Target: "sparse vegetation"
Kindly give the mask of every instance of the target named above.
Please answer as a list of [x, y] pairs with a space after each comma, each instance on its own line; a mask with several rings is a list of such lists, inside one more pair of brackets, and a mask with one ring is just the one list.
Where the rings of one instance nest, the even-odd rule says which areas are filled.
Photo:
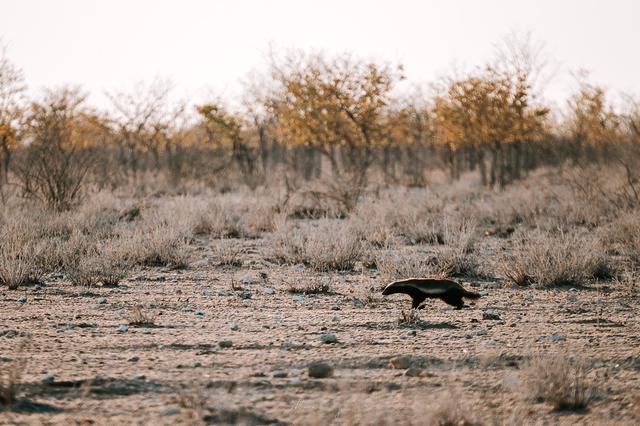
[[596, 390], [587, 375], [588, 371], [587, 363], [579, 358], [570, 358], [565, 354], [541, 354], [533, 357], [524, 371], [527, 392], [530, 398], [537, 402], [545, 402], [551, 404], [555, 410], [580, 410], [588, 408]]

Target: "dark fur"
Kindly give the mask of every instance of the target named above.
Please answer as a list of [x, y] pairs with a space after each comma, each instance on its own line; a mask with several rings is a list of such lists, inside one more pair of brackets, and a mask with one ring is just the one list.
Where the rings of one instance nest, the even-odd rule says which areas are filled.
[[439, 299], [459, 309], [464, 306], [463, 298], [474, 299], [481, 298], [480, 294], [466, 290], [458, 283], [454, 281], [443, 279], [415, 278], [392, 282], [386, 286], [382, 293], [384, 295], [400, 293], [409, 295], [412, 299], [412, 309], [418, 309], [422, 302], [428, 298]]

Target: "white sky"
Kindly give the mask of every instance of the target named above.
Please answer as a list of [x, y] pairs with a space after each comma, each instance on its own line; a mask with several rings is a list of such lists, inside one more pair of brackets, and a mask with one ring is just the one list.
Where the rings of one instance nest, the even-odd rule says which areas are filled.
[[23, 69], [30, 88], [56, 86], [67, 83], [79, 84], [93, 93], [93, 103], [102, 104], [104, 90], [129, 89], [135, 81], [157, 77], [173, 79], [181, 95], [197, 101], [204, 100], [213, 93], [232, 98], [241, 95], [241, 82], [252, 69], [263, 70], [268, 46], [323, 49], [330, 52], [350, 51], [368, 57], [372, 56], [404, 63], [408, 79], [417, 83], [427, 82], [450, 70], [453, 62], [469, 67], [481, 64], [490, 58], [494, 43], [510, 31], [531, 32], [535, 38], [546, 43], [547, 49], [559, 66], [559, 73], [547, 89], [547, 97], [558, 102], [574, 87], [568, 71], [585, 68], [591, 71], [591, 80], [609, 88], [613, 94], [624, 90], [640, 94], [640, 24], [640, 0], [529, 0], [407, 1], [261, 0], [211, 1], [117, 0], [104, 1], [76, 0], [3, 0], [0, 6], [0, 36], [8, 46], [10, 59]]

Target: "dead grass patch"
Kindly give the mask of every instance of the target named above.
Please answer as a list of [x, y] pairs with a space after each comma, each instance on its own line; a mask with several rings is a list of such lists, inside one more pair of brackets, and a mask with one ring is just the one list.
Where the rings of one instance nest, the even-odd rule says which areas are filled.
[[132, 309], [129, 319], [129, 325], [138, 326], [149, 326], [154, 325], [155, 321], [155, 315], [150, 313], [146, 313], [142, 311], [142, 305], [135, 305]]
[[552, 405], [555, 410], [582, 410], [588, 407], [593, 398], [595, 389], [594, 385], [587, 377], [588, 369], [586, 361], [578, 358], [572, 359], [563, 354], [538, 354], [533, 357], [523, 371], [525, 378], [527, 396], [537, 402], [546, 402]]
[[515, 242], [513, 256], [503, 263], [503, 273], [511, 281], [520, 286], [531, 285], [538, 288], [544, 288], [560, 286], [581, 286], [593, 279], [608, 279], [615, 275], [615, 268], [601, 245], [597, 240], [572, 234], [563, 234], [553, 235], [538, 231], [534, 231]]

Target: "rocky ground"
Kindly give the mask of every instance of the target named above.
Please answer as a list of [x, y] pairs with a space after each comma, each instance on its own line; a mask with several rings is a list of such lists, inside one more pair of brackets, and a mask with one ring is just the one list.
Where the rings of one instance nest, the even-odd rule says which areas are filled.
[[[439, 301], [429, 301], [419, 320], [398, 322], [409, 306], [408, 296], [396, 295], [386, 298], [378, 294], [385, 283], [376, 271], [362, 267], [352, 273], [317, 273], [302, 265], [277, 265], [266, 260], [263, 239], [230, 241], [245, 247], [238, 266], [219, 266], [211, 243], [201, 240], [193, 265], [181, 271], [162, 268], [142, 269], [116, 287], [81, 288], [68, 283], [63, 276], [49, 276], [42, 284], [0, 293], [0, 353], [4, 375], [18, 372], [19, 400], [0, 414], [1, 424], [173, 424], [210, 423], [271, 424], [443, 424], [449, 414], [460, 424], [636, 424], [640, 421], [640, 327], [638, 299], [622, 284], [613, 282], [582, 289], [541, 290], [514, 288], [497, 281], [462, 280], [464, 285], [485, 295], [468, 309], [457, 311]], [[591, 402], [581, 410], [554, 410], [551, 403], [532, 401], [528, 394], [532, 372], [530, 359], [558, 353], [585, 360]]]

